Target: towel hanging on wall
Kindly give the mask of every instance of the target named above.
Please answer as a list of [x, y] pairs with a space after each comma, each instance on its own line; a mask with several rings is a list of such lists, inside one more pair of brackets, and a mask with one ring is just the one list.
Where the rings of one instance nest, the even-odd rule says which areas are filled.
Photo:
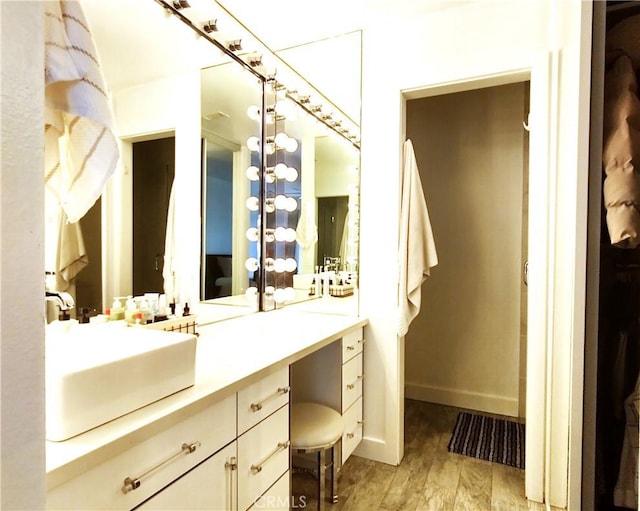
[[397, 331], [399, 336], [404, 336], [407, 332], [411, 321], [418, 315], [421, 305], [421, 285], [430, 274], [430, 269], [438, 264], [438, 259], [426, 202], [411, 140], [407, 140], [403, 147], [403, 162], [401, 173], [400, 219], [399, 248], [398, 326]]
[[114, 134], [112, 112], [89, 28], [79, 2], [73, 1], [45, 1], [45, 185], [63, 208], [70, 223], [75, 223], [82, 217], [101, 195], [104, 186], [114, 171], [119, 157], [118, 143]]

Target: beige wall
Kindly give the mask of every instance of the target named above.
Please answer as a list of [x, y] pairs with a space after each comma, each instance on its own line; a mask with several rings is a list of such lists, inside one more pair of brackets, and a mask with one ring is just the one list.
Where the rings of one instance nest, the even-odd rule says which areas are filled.
[[407, 103], [407, 137], [412, 139], [427, 201], [440, 262], [422, 289], [423, 306], [420, 315], [414, 320], [406, 337], [406, 397], [508, 415], [517, 416], [520, 363], [520, 289], [522, 260], [523, 158], [525, 134], [522, 122], [526, 118], [523, 82], [413, 100]]

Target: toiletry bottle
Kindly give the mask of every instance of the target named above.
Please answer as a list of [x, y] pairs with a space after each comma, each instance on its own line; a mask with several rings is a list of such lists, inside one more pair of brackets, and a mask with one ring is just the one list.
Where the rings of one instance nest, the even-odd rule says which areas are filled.
[[188, 303], [185, 302], [185, 304], [183, 310], [183, 316], [187, 316], [190, 315], [190, 311]]
[[109, 319], [114, 321], [116, 320], [120, 320], [124, 319], [124, 308], [120, 298], [116, 297], [111, 307], [109, 315]]
[[316, 293], [316, 281], [314, 277], [310, 286], [309, 295], [310, 296], [314, 296]]

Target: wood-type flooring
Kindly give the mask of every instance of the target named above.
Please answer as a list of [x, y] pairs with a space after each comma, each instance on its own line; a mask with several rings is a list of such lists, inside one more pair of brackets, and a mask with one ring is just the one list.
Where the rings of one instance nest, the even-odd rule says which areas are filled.
[[[326, 511], [442, 511], [446, 510], [463, 511], [506, 511], [545, 510], [544, 505], [526, 501], [524, 494], [524, 470], [448, 452], [447, 447], [458, 413], [462, 409], [407, 399], [405, 403], [405, 445], [403, 461], [396, 467], [352, 455], [346, 462], [339, 473], [338, 485], [339, 499], [337, 504], [326, 504]], [[316, 510], [315, 490], [316, 480], [308, 474], [294, 474], [292, 478], [294, 509]]]

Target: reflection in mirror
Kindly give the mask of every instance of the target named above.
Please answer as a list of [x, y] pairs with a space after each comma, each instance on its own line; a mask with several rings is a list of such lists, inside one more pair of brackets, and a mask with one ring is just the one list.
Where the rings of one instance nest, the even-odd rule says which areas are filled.
[[234, 62], [203, 69], [201, 73], [201, 95], [203, 150], [202, 221], [201, 298], [206, 304], [230, 305], [257, 308], [256, 289], [257, 270], [245, 266], [249, 257], [257, 258], [257, 236], [247, 236], [248, 230], [257, 228], [257, 201], [254, 205], [249, 197], [256, 197], [259, 184], [257, 171], [248, 178], [247, 169], [259, 166], [260, 152], [250, 152], [246, 142], [260, 133], [259, 117], [247, 115], [261, 104], [262, 92], [261, 81]]
[[[93, 275], [102, 275], [102, 302], [94, 305], [99, 311], [110, 306], [114, 297], [146, 292], [147, 284], [135, 285], [134, 240], [140, 241], [146, 222], [162, 223], [163, 215], [149, 207], [142, 209], [140, 226], [134, 234], [133, 219], [134, 154], [138, 144], [157, 139], [174, 138], [175, 178], [171, 188], [179, 188], [173, 230], [182, 264], [189, 270], [181, 281], [171, 283], [179, 302], [204, 300], [209, 310], [212, 317], [227, 317], [257, 310], [254, 286], [260, 281], [261, 273], [246, 261], [253, 258], [259, 262], [264, 251], [255, 234], [260, 231], [259, 212], [245, 208], [251, 197], [259, 197], [258, 183], [248, 179], [247, 168], [260, 166], [262, 156], [247, 149], [247, 138], [260, 135], [260, 124], [247, 115], [248, 107], [261, 105], [262, 93], [255, 77], [224, 55], [203, 37], [195, 37], [191, 30], [155, 2], [81, 0], [96, 43], [104, 76], [113, 102], [118, 133], [121, 139], [122, 167], [112, 179], [102, 199], [102, 268]], [[337, 146], [326, 151], [332, 157], [339, 153], [340, 144], [353, 147], [329, 130], [299, 108], [298, 121], [274, 126], [274, 135], [283, 130], [300, 144], [298, 149], [287, 156], [300, 175], [287, 185], [286, 191], [297, 203], [296, 212], [286, 211], [287, 226], [297, 232], [297, 242], [290, 244], [283, 260], [295, 259], [296, 270], [286, 272], [286, 286], [295, 290], [295, 301], [319, 302], [316, 295], [309, 296], [310, 280], [324, 262], [319, 260], [317, 243], [308, 241], [311, 231], [318, 228], [318, 197], [342, 196], [350, 198], [347, 224], [356, 226], [353, 236], [338, 235], [333, 228], [333, 238], [353, 241], [352, 256], [340, 251], [342, 271], [357, 271], [357, 173], [354, 190], [316, 192], [316, 171], [329, 156], [321, 151], [323, 137]], [[153, 272], [160, 273], [168, 267], [166, 254], [155, 248], [148, 253]], [[347, 300], [340, 300], [339, 312], [357, 313], [357, 308], [346, 307]], [[335, 175], [325, 180], [336, 186], [342, 179]], [[345, 54], [359, 54], [359, 47], [355, 53], [345, 46]], [[302, 59], [304, 46], [294, 50]], [[88, 264], [101, 264], [98, 256]], [[118, 35], [114, 38], [113, 26], [118, 26]], [[352, 110], [341, 105], [338, 109], [343, 112]], [[352, 68], [360, 70], [359, 58]], [[209, 266], [208, 255], [216, 258]], [[344, 83], [350, 87], [353, 83], [350, 78]], [[140, 30], [140, 20], [144, 20], [144, 30]], [[274, 218], [286, 215], [282, 210]]]

